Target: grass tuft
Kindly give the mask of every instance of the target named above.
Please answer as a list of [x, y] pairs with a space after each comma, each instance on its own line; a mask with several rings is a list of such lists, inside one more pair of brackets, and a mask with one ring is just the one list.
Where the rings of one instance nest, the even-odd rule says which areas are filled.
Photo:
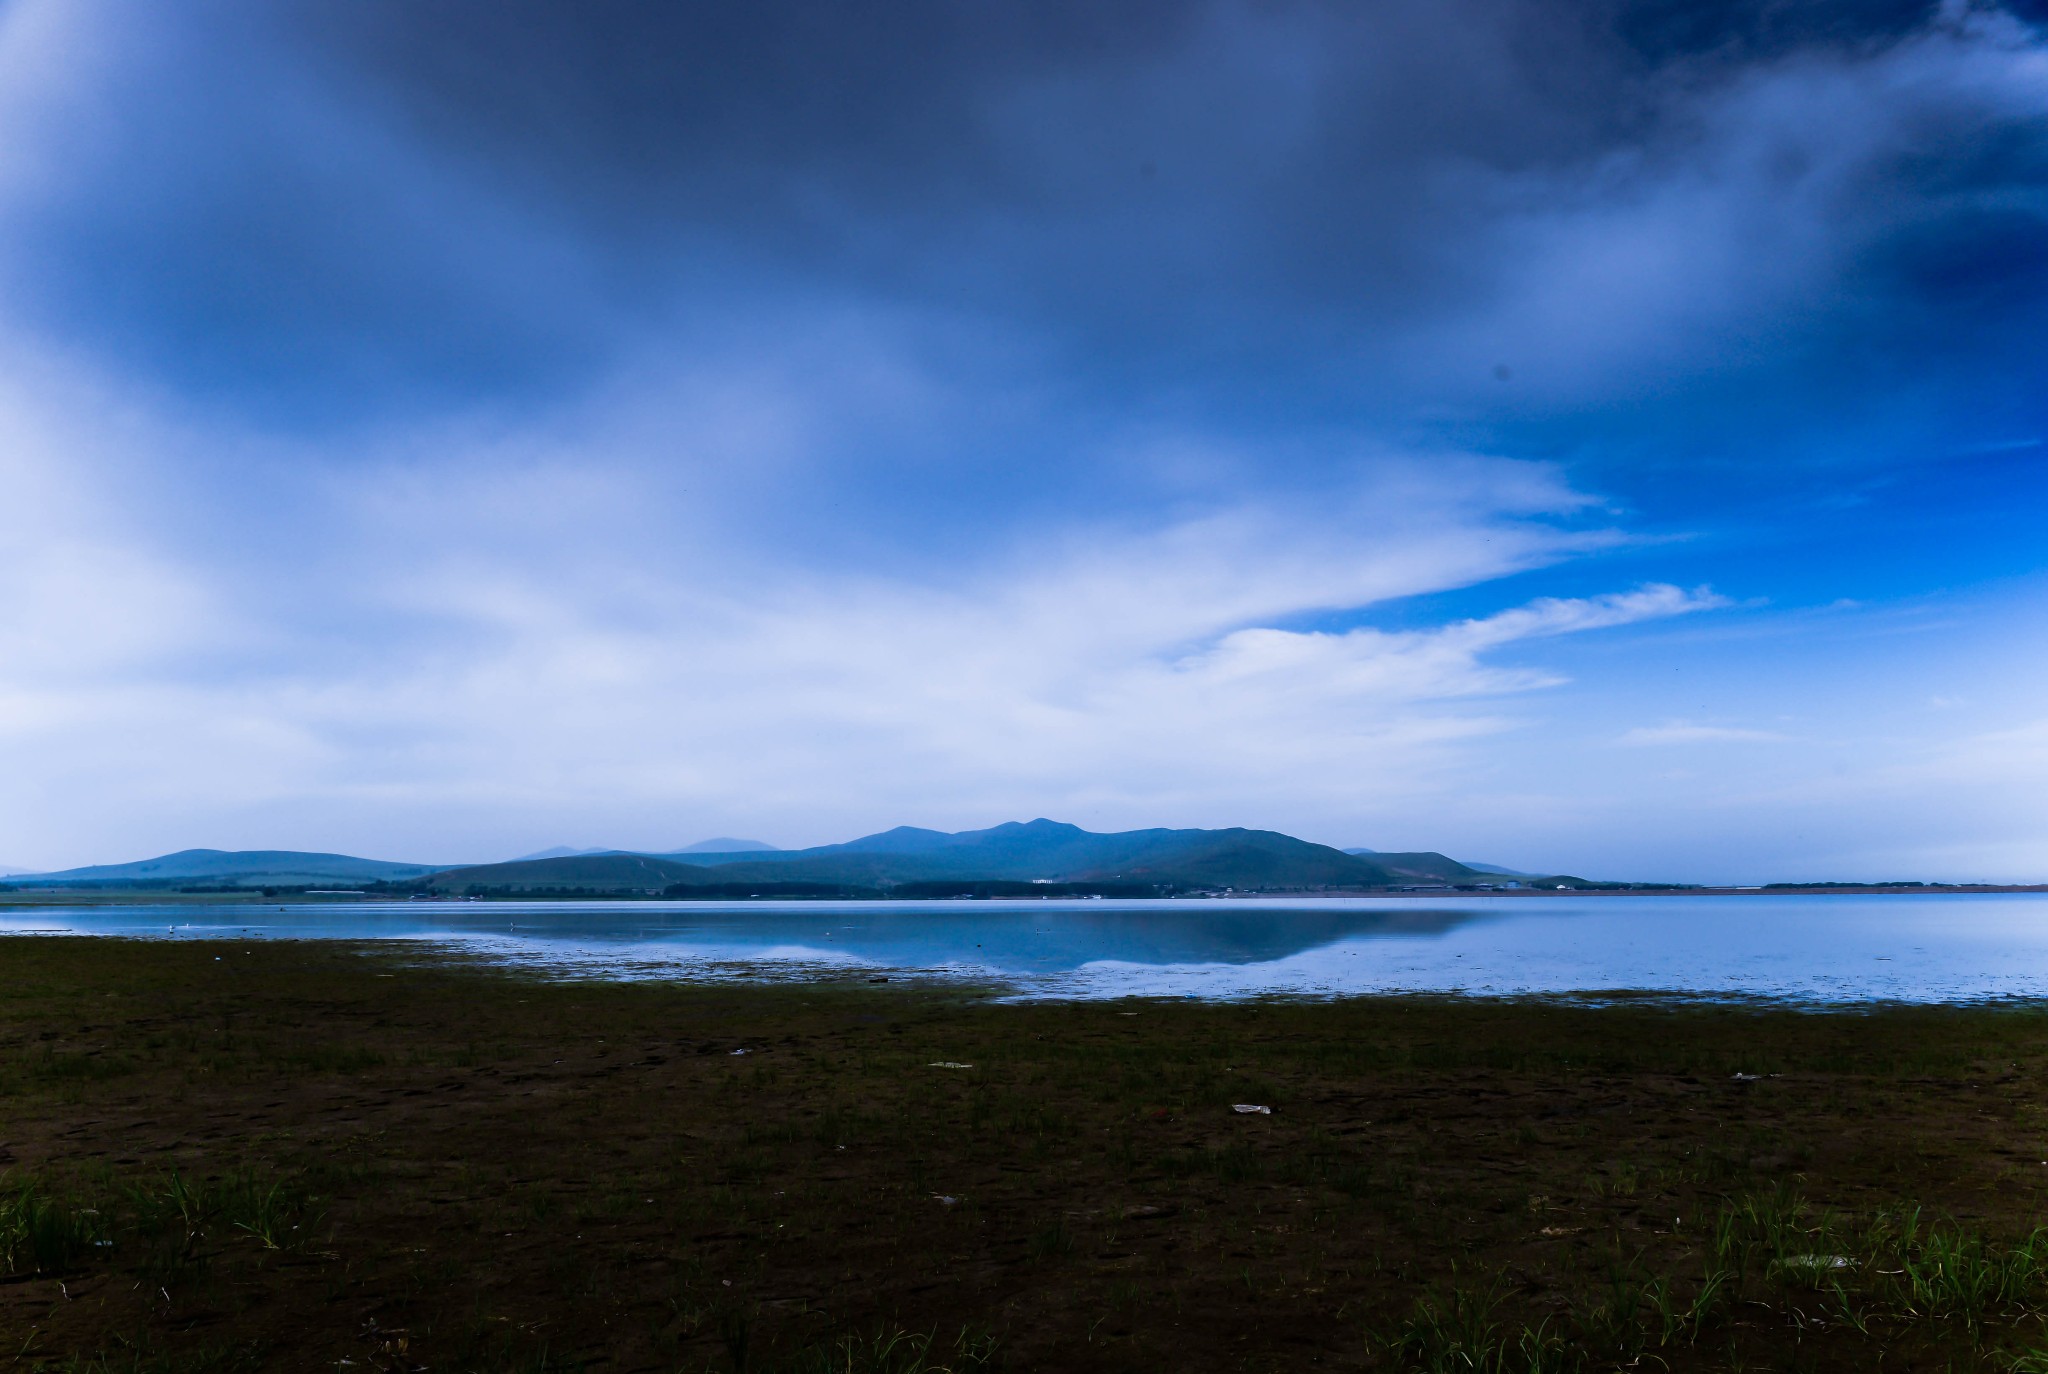
[[963, 1328], [949, 1344], [941, 1344], [935, 1332], [924, 1333], [883, 1326], [868, 1334], [848, 1333], [825, 1345], [810, 1347], [777, 1367], [779, 1374], [966, 1374], [991, 1367], [997, 1343], [991, 1335], [972, 1328]]
[[51, 1195], [33, 1179], [23, 1179], [0, 1185], [0, 1261], [10, 1273], [62, 1274], [77, 1267], [107, 1245], [104, 1222], [97, 1211]]

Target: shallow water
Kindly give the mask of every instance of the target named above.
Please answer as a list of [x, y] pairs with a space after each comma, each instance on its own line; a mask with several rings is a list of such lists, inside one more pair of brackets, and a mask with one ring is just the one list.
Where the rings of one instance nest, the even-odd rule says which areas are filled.
[[53, 932], [183, 939], [228, 937], [423, 940], [511, 963], [548, 965], [585, 975], [768, 978], [897, 973], [1005, 984], [1024, 996], [1182, 995], [1217, 998], [1278, 994], [1321, 996], [1400, 991], [1502, 995], [1631, 989], [1824, 1001], [1956, 1001], [2048, 995], [2048, 897], [2034, 894], [1845, 895], [1135, 901], [414, 903], [251, 906], [145, 906], [0, 910], [0, 933]]

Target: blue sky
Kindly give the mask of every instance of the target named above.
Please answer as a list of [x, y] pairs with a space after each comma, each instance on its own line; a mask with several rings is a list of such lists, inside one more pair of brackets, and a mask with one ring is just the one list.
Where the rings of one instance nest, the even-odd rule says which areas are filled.
[[532, 0], [139, 3], [4, 0], [0, 30], [0, 862], [46, 868], [195, 846], [329, 849], [432, 861], [500, 857], [558, 843], [663, 848], [722, 833], [804, 845], [904, 822], [953, 829], [1045, 814], [1095, 827], [1247, 824], [1326, 840], [1624, 877], [1746, 881], [1839, 877], [2048, 879], [2048, 610], [2041, 556], [2048, 502], [2048, 36], [2039, 10], [1970, 4], [1340, 3], [559, 5]]

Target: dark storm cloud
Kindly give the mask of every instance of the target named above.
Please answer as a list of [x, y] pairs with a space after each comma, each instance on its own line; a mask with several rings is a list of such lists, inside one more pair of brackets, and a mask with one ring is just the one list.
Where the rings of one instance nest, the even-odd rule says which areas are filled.
[[[178, 387], [266, 410], [332, 416], [402, 398], [443, 399], [449, 390], [502, 387], [563, 366], [562, 350], [542, 363], [546, 337], [574, 336], [582, 303], [577, 259], [532, 230], [517, 206], [479, 201], [457, 177], [438, 175], [327, 89], [261, 26], [215, 7], [125, 13], [125, 25], [79, 23], [92, 58], [74, 60], [69, 83], [18, 114], [11, 140], [32, 169], [0, 212], [12, 315], [103, 348]], [[505, 268], [524, 268], [516, 291]]]
[[[1895, 392], [1898, 373], [2021, 408], [2040, 379], [2008, 346], [2044, 298], [2042, 111], [1913, 85], [1803, 104], [1756, 92], [1774, 78], [1795, 91], [1838, 83], [1973, 16], [1924, 4], [1261, 4], [704, 4], [334, 1], [153, 12], [92, 100], [109, 112], [44, 197], [11, 212], [16, 292], [49, 326], [147, 364], [177, 385], [326, 424], [347, 415], [561, 394], [656, 339], [686, 352], [805, 333], [819, 309], [889, 313], [940, 342], [934, 351], [970, 390], [1025, 357], [1037, 383], [1083, 407], [1195, 409], [1215, 423], [1397, 426], [1448, 413], [1491, 440], [1522, 427], [1567, 447], [1584, 437], [1588, 409], [1655, 430], [1739, 370], [1756, 405], [1786, 389], [1830, 404]], [[1640, 263], [1644, 237], [1698, 259], [1696, 298], [1679, 299], [1688, 267]], [[950, 346], [949, 328], [1016, 351], [1002, 365]], [[1661, 330], [1655, 356], [1636, 368], [1631, 316]], [[1897, 107], [1893, 137], [1870, 142], [1871, 110]], [[1714, 261], [1747, 241], [1758, 261]]]

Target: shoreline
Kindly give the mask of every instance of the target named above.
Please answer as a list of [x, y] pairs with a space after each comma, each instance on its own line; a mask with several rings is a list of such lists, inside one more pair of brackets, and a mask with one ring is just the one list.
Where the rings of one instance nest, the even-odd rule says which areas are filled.
[[774, 896], [758, 898], [695, 898], [598, 892], [587, 896], [509, 893], [504, 895], [415, 897], [379, 894], [324, 894], [240, 892], [187, 892], [174, 889], [125, 891], [0, 890], [0, 910], [111, 906], [269, 906], [329, 908], [339, 906], [431, 906], [489, 904], [575, 905], [592, 904], [702, 906], [799, 905], [951, 905], [963, 902], [1003, 904], [1094, 902], [1129, 904], [1341, 900], [1387, 900], [1392, 901], [1510, 899], [1831, 896], [1946, 896], [1980, 894], [2048, 894], [2048, 884], [1926, 884], [1913, 887], [1883, 884], [1804, 884], [1781, 886], [1754, 886], [1463, 890], [1449, 887], [1406, 890], [1284, 890], [1148, 897], [991, 897], [927, 898]]

